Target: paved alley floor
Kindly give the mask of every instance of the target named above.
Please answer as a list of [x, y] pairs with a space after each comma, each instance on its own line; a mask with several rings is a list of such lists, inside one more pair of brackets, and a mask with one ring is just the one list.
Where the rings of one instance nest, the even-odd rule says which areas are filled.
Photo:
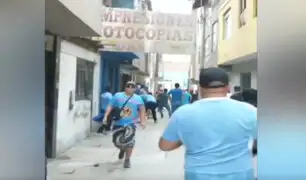
[[[87, 139], [77, 143], [75, 147], [72, 148], [58, 158], [49, 161], [47, 166], [48, 180], [99, 180], [148, 180], [172, 180], [183, 180], [184, 151], [183, 147], [173, 152], [165, 153], [158, 149], [158, 141], [166, 125], [168, 120], [162, 119], [156, 125], [150, 119], [145, 130], [138, 128], [136, 139], [136, 145], [131, 162], [132, 167], [129, 169], [122, 169], [122, 161], [117, 161], [119, 151], [115, 149], [111, 141], [111, 135], [104, 136], [106, 135], [91, 134]], [[95, 163], [99, 166], [94, 167]]]
[[[48, 174], [48, 178], [51, 180], [67, 180], [71, 179], [94, 180], [135, 180], [152, 179], [167, 180], [172, 179], [179, 180], [183, 180], [183, 167], [184, 149], [182, 148], [170, 153], [164, 153], [158, 149], [158, 141], [168, 120], [162, 119], [155, 125], [150, 119], [145, 130], [138, 128], [136, 139], [136, 145], [131, 162], [132, 167], [129, 169], [122, 169], [122, 161], [117, 161], [119, 151], [115, 149], [111, 141], [111, 135], [104, 136], [104, 135], [93, 134], [89, 136], [89, 138], [80, 142], [75, 146], [57, 158], [49, 161], [47, 166]], [[98, 167], [94, 167], [94, 164], [98, 164]]]

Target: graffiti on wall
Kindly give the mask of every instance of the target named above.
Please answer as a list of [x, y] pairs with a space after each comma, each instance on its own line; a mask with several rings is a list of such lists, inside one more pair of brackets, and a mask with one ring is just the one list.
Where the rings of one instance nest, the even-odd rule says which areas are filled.
[[90, 111], [91, 113], [90, 103], [81, 103], [79, 104], [74, 107], [73, 119], [74, 123], [77, 119], [84, 118], [82, 119], [86, 118], [90, 118], [90, 113], [91, 115]]

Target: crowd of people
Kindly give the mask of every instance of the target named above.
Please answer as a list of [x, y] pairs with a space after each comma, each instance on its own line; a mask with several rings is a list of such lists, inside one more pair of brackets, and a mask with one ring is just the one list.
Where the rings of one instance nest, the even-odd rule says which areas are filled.
[[[185, 90], [181, 89], [179, 83], [174, 84], [175, 88], [169, 91], [165, 88], [161, 88], [154, 94], [148, 90], [148, 88], [143, 85], [137, 84], [131, 81], [126, 84], [131, 84], [133, 90], [133, 94], [140, 96], [144, 103], [146, 115], [152, 115], [154, 123], [157, 123], [157, 116], [156, 112], [159, 112], [162, 119], [164, 118], [164, 110], [167, 110], [169, 118], [173, 112], [181, 106], [191, 103], [197, 100], [198, 96], [197, 92], [193, 92], [193, 90], [188, 91], [187, 89]], [[93, 118], [97, 121], [101, 121], [104, 118], [106, 110], [113, 98], [117, 97], [111, 93], [111, 88], [107, 87], [101, 95], [101, 104], [102, 104], [99, 115]], [[102, 133], [101, 132], [105, 130], [108, 131], [111, 129], [112, 120], [111, 122], [111, 116], [108, 116], [107, 126], [103, 126], [98, 132]]]
[[[254, 179], [254, 174], [252, 164], [252, 156], [257, 155], [257, 91], [253, 89], [236, 90], [235, 94], [229, 94], [229, 78], [226, 72], [219, 68], [209, 68], [201, 70], [199, 80], [199, 94], [182, 89], [178, 83], [175, 84], [175, 88], [169, 91], [166, 89], [161, 89], [154, 95], [143, 86], [137, 85], [133, 82], [127, 82], [124, 91], [116, 93], [112, 95], [107, 87], [101, 97], [102, 105], [101, 114], [94, 119], [98, 121], [101, 120], [102, 124], [100, 131], [113, 131], [112, 139], [114, 144], [120, 151], [118, 158], [124, 159], [123, 168], [130, 168], [131, 164], [130, 162], [131, 156], [135, 143], [135, 135], [137, 123], [145, 129], [147, 119], [146, 115], [149, 111], [152, 114], [154, 122], [158, 122], [156, 110], [160, 113], [160, 118], [164, 117], [164, 110], [167, 110], [170, 118], [169, 123], [161, 137], [159, 143], [159, 148], [163, 151], [172, 151], [182, 146], [186, 147], [185, 162], [185, 180], [201, 180], [205, 179], [224, 180], [249, 180]], [[252, 149], [248, 148], [250, 140], [252, 143]]]

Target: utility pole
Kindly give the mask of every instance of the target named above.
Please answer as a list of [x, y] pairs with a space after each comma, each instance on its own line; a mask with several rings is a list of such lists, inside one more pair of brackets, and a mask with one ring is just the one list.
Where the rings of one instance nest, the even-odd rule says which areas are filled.
[[[206, 18], [207, 7], [205, 6], [203, 6], [202, 9], [200, 22], [202, 25], [202, 39], [201, 44], [202, 46], [201, 51], [201, 55], [200, 68], [204, 68], [205, 66], [206, 50], [206, 32], [207, 16]], [[202, 1], [204, 0], [200, 0]]]
[[154, 91], [155, 92], [157, 91], [159, 87], [158, 88], [159, 76], [159, 69], [160, 69], [159, 67], [161, 59], [161, 54], [157, 53], [154, 55], [156, 56], [155, 61], [156, 65], [155, 63], [154, 78], [154, 82], [155, 86]]
[[[151, 66], [149, 65], [153, 65], [153, 67], [151, 68], [149, 67], [150, 76], [152, 77], [152, 79], [150, 78], [150, 84], [151, 88], [153, 85], [153, 89], [154, 93], [157, 86], [157, 82], [156, 71], [158, 71], [159, 67], [158, 66], [158, 57], [157, 59], [158, 53], [156, 53], [144, 52], [146, 58], [144, 59], [147, 61], [146, 65]], [[152, 11], [152, 4], [151, 0], [138, 0], [138, 10], [142, 11], [143, 12]], [[150, 70], [152, 69], [152, 71]], [[157, 73], [158, 75], [158, 72]]]

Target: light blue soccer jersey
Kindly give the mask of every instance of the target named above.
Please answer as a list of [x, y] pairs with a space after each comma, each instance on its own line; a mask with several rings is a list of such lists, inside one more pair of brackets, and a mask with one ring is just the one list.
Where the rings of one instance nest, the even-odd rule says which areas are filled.
[[186, 148], [185, 159], [185, 180], [191, 180], [254, 180], [252, 161], [252, 155], [248, 147], [249, 139], [256, 139], [257, 129], [257, 112], [256, 108], [246, 103], [226, 98], [211, 98], [203, 99], [179, 108], [172, 116], [168, 126], [163, 135], [163, 139], [173, 142], [181, 141]]
[[[127, 102], [124, 108], [121, 113], [122, 117], [120, 120], [115, 122], [115, 125], [121, 125], [123, 126], [137, 122], [138, 118], [139, 118], [139, 114], [138, 114], [140, 106], [143, 106], [144, 104], [143, 100], [142, 99], [139, 95], [134, 94], [132, 98]], [[126, 101], [129, 97], [123, 92], [119, 92], [114, 95], [111, 102], [111, 106], [121, 108]]]
[[183, 98], [183, 104], [189, 104], [191, 101], [192, 96], [191, 95], [187, 90], [185, 93], [184, 91]]
[[176, 105], [180, 105], [182, 104], [182, 100], [183, 94], [184, 93], [182, 89], [178, 88], [174, 89], [173, 89], [168, 92], [168, 93], [171, 97], [171, 104]]
[[151, 102], [156, 103], [157, 102], [155, 97], [153, 95], [149, 94], [143, 94], [145, 95], [141, 95], [144, 101], [147, 102]]
[[110, 103], [112, 98], [112, 94], [110, 92], [106, 92], [102, 94], [101, 97], [101, 109], [105, 111]]

